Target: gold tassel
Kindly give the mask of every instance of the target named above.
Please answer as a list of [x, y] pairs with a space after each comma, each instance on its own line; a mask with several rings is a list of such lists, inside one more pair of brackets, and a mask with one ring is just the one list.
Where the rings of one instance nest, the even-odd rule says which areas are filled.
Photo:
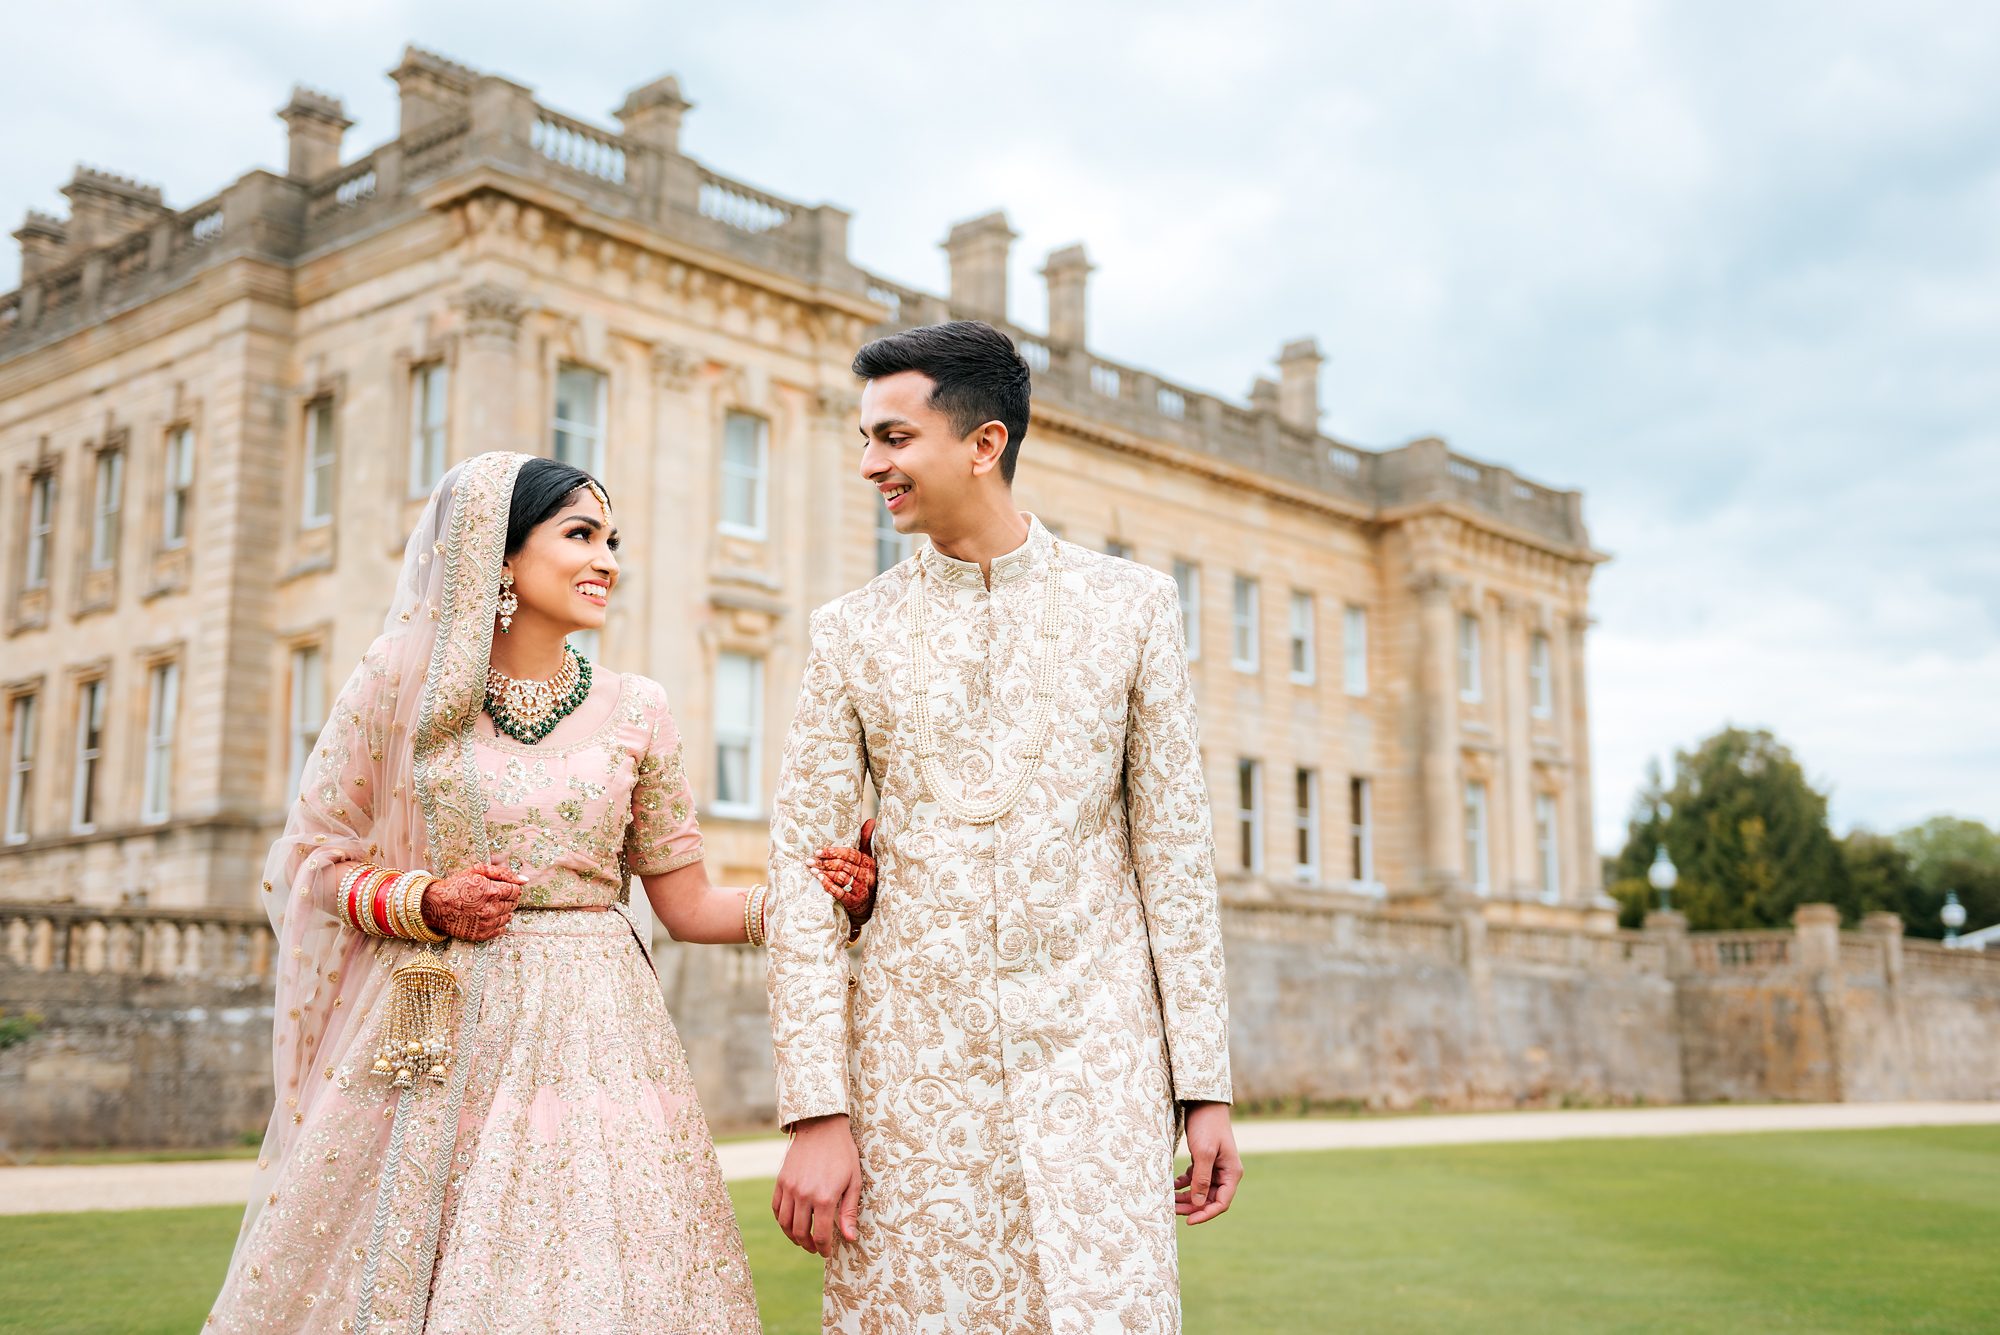
[[391, 1077], [394, 1088], [411, 1090], [419, 1073], [442, 1084], [448, 1073], [459, 986], [454, 975], [432, 951], [422, 951], [394, 971], [379, 1052], [373, 1067], [375, 1074]]

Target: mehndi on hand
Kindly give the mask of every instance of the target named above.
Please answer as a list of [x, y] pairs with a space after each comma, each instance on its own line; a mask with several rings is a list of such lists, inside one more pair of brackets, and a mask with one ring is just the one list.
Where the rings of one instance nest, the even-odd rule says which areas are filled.
[[875, 822], [872, 818], [864, 823], [856, 848], [840, 846], [821, 849], [811, 860], [811, 868], [825, 889], [841, 906], [855, 927], [865, 924], [873, 914], [876, 865], [871, 853]]
[[497, 863], [471, 866], [431, 884], [423, 894], [422, 915], [430, 929], [470, 942], [483, 942], [504, 933], [520, 897], [526, 878]]

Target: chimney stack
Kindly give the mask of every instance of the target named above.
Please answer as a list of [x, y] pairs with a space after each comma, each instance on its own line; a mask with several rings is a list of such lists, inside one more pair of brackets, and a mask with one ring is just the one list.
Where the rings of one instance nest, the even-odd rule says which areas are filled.
[[1013, 233], [1002, 210], [954, 226], [942, 248], [948, 252], [950, 274], [949, 301], [959, 314], [1004, 322], [1007, 314], [1007, 266], [1010, 247], [1017, 234]]
[[1277, 360], [1281, 375], [1279, 417], [1286, 423], [1310, 432], [1318, 432], [1320, 412], [1318, 388], [1319, 368], [1325, 359], [1317, 348], [1315, 339], [1308, 337], [1285, 344]]
[[312, 180], [339, 167], [343, 134], [354, 123], [345, 117], [341, 100], [295, 84], [289, 105], [276, 114], [288, 127], [288, 177], [299, 180]]
[[1259, 414], [1276, 414], [1280, 408], [1280, 388], [1278, 383], [1264, 377], [1255, 377], [1248, 395], [1252, 412]]
[[23, 284], [56, 267], [62, 262], [67, 252], [67, 229], [61, 219], [29, 209], [23, 227], [12, 234], [21, 247], [20, 276]]
[[1095, 268], [1087, 259], [1084, 246], [1079, 243], [1050, 253], [1041, 274], [1047, 285], [1048, 310], [1047, 327], [1050, 343], [1063, 347], [1081, 349], [1086, 346], [1087, 277]]
[[152, 225], [157, 219], [169, 213], [158, 186], [141, 185], [130, 179], [78, 164], [71, 182], [60, 191], [70, 201], [70, 216], [66, 229], [66, 257], [89, 251]]
[[675, 76], [667, 75], [630, 92], [623, 105], [613, 113], [627, 136], [658, 147], [669, 153], [679, 154], [678, 141], [682, 115], [694, 105], [682, 97]]
[[410, 44], [406, 48], [402, 62], [389, 75], [398, 85], [400, 96], [399, 137], [405, 137], [435, 121], [468, 114], [473, 85], [480, 77], [478, 72]]

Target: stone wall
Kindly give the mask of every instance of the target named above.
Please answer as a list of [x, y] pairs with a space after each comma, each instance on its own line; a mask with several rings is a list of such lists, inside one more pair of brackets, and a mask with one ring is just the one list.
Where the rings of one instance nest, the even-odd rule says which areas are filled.
[[38, 1011], [46, 1023], [33, 1039], [0, 1053], [0, 1152], [47, 1147], [206, 1146], [233, 1140], [243, 1131], [262, 1133], [271, 1111], [271, 987], [265, 979], [173, 979], [31, 971], [0, 962], [0, 1006], [9, 1016]]
[[[1503, 1108], [1568, 1104], [2000, 1098], [2000, 958], [1902, 939], [1894, 919], [1879, 914], [1860, 932], [1841, 933], [1829, 907], [1806, 906], [1794, 932], [1688, 934], [1676, 915], [1655, 915], [1644, 932], [1601, 933], [1489, 923], [1477, 903], [1455, 913], [1423, 914], [1305, 902], [1226, 903], [1223, 916], [1231, 999], [1231, 1044], [1238, 1101], [1269, 1108], [1338, 1105], [1378, 1110]], [[215, 1144], [263, 1126], [270, 1104], [268, 935], [252, 916], [0, 903], [0, 1010], [42, 1012], [48, 1023], [34, 1039], [0, 1054], [0, 1147]], [[761, 950], [681, 945], [659, 938], [654, 949], [662, 987], [711, 1125], [720, 1133], [770, 1127], [775, 1105]]]

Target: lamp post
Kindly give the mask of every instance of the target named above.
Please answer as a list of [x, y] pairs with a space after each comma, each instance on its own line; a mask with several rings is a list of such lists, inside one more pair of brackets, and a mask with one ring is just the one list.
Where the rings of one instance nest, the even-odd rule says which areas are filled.
[[1967, 915], [1955, 892], [1948, 892], [1945, 903], [1940, 912], [1940, 918], [1946, 929], [1944, 944], [1948, 946], [1956, 946], [1958, 942], [1958, 929], [1964, 925]]
[[1662, 913], [1670, 911], [1670, 892], [1677, 883], [1678, 873], [1663, 844], [1656, 845], [1656, 856], [1649, 868], [1647, 876], [1649, 882], [1659, 893], [1660, 898], [1659, 909]]

